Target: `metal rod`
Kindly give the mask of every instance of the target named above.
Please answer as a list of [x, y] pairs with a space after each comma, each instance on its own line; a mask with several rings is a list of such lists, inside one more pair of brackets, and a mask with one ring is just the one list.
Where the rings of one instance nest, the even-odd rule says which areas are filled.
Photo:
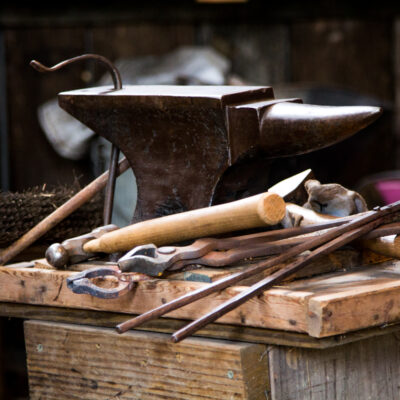
[[191, 335], [204, 326], [212, 322], [221, 317], [230, 311], [236, 308], [251, 298], [262, 293], [264, 291], [279, 283], [286, 278], [308, 265], [313, 261], [322, 256], [331, 252], [356, 239], [374, 228], [382, 222], [378, 219], [344, 233], [319, 247], [308, 255], [288, 265], [282, 269], [277, 271], [241, 292], [209, 313], [187, 325], [176, 332], [172, 336], [172, 341], [176, 343]]
[[[116, 326], [117, 332], [122, 333], [130, 329], [168, 313], [183, 306], [191, 303], [213, 293], [223, 289], [249, 277], [253, 276], [278, 264], [286, 262], [291, 258], [305, 251], [321, 245], [351, 229], [368, 222], [371, 219], [378, 218], [377, 211], [370, 211], [360, 215], [352, 216], [350, 220], [347, 218], [348, 223], [330, 230], [324, 234], [310, 238], [310, 240], [293, 247], [285, 253], [265, 261], [260, 262], [250, 267], [244, 271], [238, 272], [228, 276], [206, 286], [189, 293], [182, 296], [145, 313]], [[400, 201], [384, 208], [379, 211], [379, 215], [383, 216], [400, 209]], [[298, 228], [290, 228], [299, 230], [304, 227]]]
[[51, 72], [56, 71], [64, 67], [77, 61], [92, 59], [100, 62], [104, 64], [111, 74], [115, 90], [119, 90], [122, 89], [122, 82], [120, 74], [117, 68], [108, 59], [103, 56], [95, 54], [84, 54], [61, 62], [51, 67], [46, 66], [36, 60], [31, 60], [30, 64], [33, 68], [40, 72]]
[[104, 225], [107, 225], [111, 223], [113, 207], [116, 181], [118, 167], [119, 151], [118, 147], [113, 144], [111, 151], [111, 157], [109, 169], [109, 176], [105, 192], [104, 209], [103, 215]]
[[[43, 64], [35, 60], [30, 61], [30, 65], [38, 71], [41, 72], [51, 72], [56, 71], [74, 62], [83, 60], [92, 59], [103, 63], [111, 74], [114, 86], [114, 90], [118, 90], [122, 89], [122, 82], [120, 74], [117, 68], [106, 58], [100, 55], [94, 54], [84, 54], [61, 62], [51, 67], [44, 66]], [[116, 181], [116, 176], [119, 154], [119, 149], [114, 144], [112, 145], [109, 169], [109, 176], [106, 188], [103, 217], [105, 226], [111, 223], [112, 214], [114, 197], [114, 193]]]

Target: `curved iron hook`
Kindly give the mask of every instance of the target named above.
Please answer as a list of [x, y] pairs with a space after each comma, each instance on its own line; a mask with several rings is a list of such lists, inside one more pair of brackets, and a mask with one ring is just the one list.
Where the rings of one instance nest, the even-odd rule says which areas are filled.
[[92, 59], [100, 62], [104, 64], [110, 73], [114, 84], [114, 89], [118, 90], [122, 89], [122, 82], [120, 74], [118, 70], [110, 60], [103, 56], [89, 53], [90, 54], [85, 54], [65, 60], [51, 67], [48, 67], [36, 60], [31, 60], [30, 65], [35, 69], [40, 72], [51, 72], [56, 71], [66, 66], [75, 62], [83, 60]]
[[[51, 72], [56, 71], [64, 67], [77, 61], [92, 59], [102, 63], [106, 66], [111, 75], [114, 85], [114, 90], [118, 90], [122, 89], [122, 83], [121, 76], [117, 68], [108, 59], [103, 56], [89, 53], [65, 60], [51, 67], [46, 66], [36, 60], [31, 60], [30, 65], [39, 72]], [[112, 145], [109, 172], [109, 176], [106, 187], [103, 215], [104, 225], [107, 225], [111, 223], [114, 195], [117, 173], [119, 154], [119, 149], [113, 143]]]

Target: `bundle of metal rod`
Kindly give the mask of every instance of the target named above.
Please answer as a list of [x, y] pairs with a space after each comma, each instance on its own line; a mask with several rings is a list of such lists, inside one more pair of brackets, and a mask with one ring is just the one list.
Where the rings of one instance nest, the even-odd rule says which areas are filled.
[[[343, 246], [348, 243], [365, 235], [381, 224], [393, 221], [393, 214], [400, 210], [400, 201], [379, 209], [368, 212], [354, 218], [342, 225], [331, 229], [320, 235], [311, 237], [307, 240], [291, 248], [286, 252], [268, 260], [257, 263], [243, 271], [230, 275], [215, 282], [192, 292], [121, 324], [117, 325], [116, 329], [120, 334], [145, 322], [159, 317], [169, 312], [184, 306], [217, 291], [221, 290], [242, 280], [255, 275], [277, 265], [285, 262], [307, 250], [313, 250], [310, 254], [301, 258], [250, 287], [216, 309], [178, 331], [172, 337], [173, 342], [177, 342], [192, 334], [205, 325], [215, 320], [254, 296], [278, 283], [307, 265], [312, 261]], [[383, 230], [384, 234], [395, 231]]]

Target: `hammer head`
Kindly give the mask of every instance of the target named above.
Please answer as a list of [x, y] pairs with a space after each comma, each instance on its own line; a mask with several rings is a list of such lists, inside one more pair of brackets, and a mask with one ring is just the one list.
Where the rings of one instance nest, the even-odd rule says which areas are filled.
[[108, 232], [119, 229], [116, 225], [111, 224], [104, 226], [95, 229], [91, 232], [77, 237], [68, 239], [61, 243], [53, 243], [46, 251], [45, 255], [47, 262], [56, 268], [64, 268], [68, 265], [78, 263], [86, 260], [95, 256], [95, 254], [86, 252], [83, 247], [85, 243], [89, 242], [91, 240], [98, 238]]

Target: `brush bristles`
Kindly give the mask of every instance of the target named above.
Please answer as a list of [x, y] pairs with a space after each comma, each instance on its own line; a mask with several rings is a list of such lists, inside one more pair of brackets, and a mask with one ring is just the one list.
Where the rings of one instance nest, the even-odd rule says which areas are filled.
[[[0, 247], [6, 247], [16, 240], [44, 218], [64, 203], [74, 195], [75, 191], [69, 188], [62, 187], [50, 192], [45, 192], [38, 188], [33, 188], [23, 192], [0, 192]], [[102, 225], [102, 210], [103, 204], [101, 196], [98, 195], [57, 225], [39, 240], [39, 244], [49, 244], [58, 241], [62, 241], [67, 238], [77, 236], [90, 231], [94, 228]]]

